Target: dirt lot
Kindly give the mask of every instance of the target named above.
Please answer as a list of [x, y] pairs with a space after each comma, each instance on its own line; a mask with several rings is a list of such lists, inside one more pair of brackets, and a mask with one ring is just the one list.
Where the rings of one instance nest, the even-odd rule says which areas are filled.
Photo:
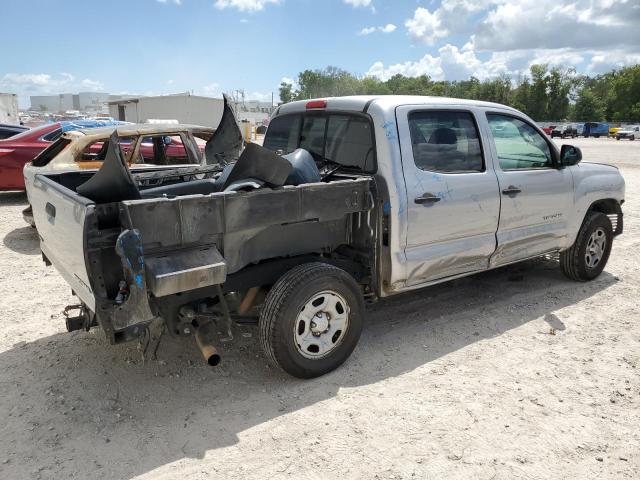
[[541, 260], [472, 277], [379, 303], [369, 309], [368, 320], [360, 344], [349, 361], [337, 371], [315, 381], [298, 381], [266, 367], [252, 327], [236, 332], [236, 340], [224, 348], [222, 365], [216, 369], [205, 366], [191, 342], [163, 341], [157, 362], [143, 363], [135, 345], [109, 346], [98, 331], [66, 333], [61, 309], [74, 301], [69, 288], [54, 269], [45, 267], [39, 255], [37, 234], [19, 217], [26, 200], [22, 194], [0, 194], [0, 279], [2, 286], [0, 310], [0, 479], [38, 478], [119, 479], [296, 478], [476, 478], [481, 479], [640, 478], [640, 142], [582, 139], [571, 142], [583, 148], [585, 160], [618, 164], [626, 178], [625, 233], [616, 240], [609, 265], [598, 280], [584, 285], [565, 280], [554, 262]]

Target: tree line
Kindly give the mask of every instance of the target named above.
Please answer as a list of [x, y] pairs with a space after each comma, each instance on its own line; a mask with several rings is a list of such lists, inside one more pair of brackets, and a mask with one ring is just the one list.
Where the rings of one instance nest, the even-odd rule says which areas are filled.
[[629, 122], [640, 122], [640, 64], [594, 76], [578, 75], [574, 69], [553, 67], [543, 64], [531, 66], [528, 74], [513, 78], [507, 75], [481, 81], [474, 77], [460, 81], [434, 81], [427, 75], [409, 77], [398, 74], [385, 81], [369, 76], [359, 77], [336, 67], [303, 71], [298, 75], [296, 87], [283, 81], [279, 89], [281, 102], [322, 97], [353, 95], [374, 95], [395, 94], [441, 96], [489, 101], [508, 105], [522, 111], [537, 121], [551, 120]]

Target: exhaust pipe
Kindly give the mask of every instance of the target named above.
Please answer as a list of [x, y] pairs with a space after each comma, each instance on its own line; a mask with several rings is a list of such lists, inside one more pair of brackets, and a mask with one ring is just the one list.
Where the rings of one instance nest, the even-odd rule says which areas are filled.
[[195, 337], [196, 343], [204, 358], [208, 365], [212, 366], [216, 366], [221, 362], [221, 357], [216, 348], [205, 340], [201, 330], [197, 329], [195, 333]]

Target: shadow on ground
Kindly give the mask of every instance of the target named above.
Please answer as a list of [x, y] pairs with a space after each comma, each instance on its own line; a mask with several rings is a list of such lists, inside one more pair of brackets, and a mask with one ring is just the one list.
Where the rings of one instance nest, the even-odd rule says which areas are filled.
[[28, 204], [26, 192], [22, 191], [11, 191], [9, 192], [0, 192], [0, 206], [16, 206], [23, 205], [26, 207]]
[[38, 234], [36, 229], [26, 225], [25, 227], [17, 228], [6, 234], [3, 240], [3, 245], [16, 253], [28, 255], [36, 255], [40, 253], [40, 248]]
[[567, 281], [561, 276], [556, 262], [541, 260], [465, 278], [380, 302], [368, 308], [367, 321], [359, 346], [343, 367], [319, 379], [302, 382], [268, 368], [260, 351], [255, 327], [236, 331], [236, 340], [223, 347], [223, 363], [216, 369], [205, 366], [191, 341], [164, 339], [158, 353], [160, 361], [143, 364], [135, 345], [108, 346], [99, 334], [80, 332], [60, 334], [17, 345], [0, 355], [0, 419], [0, 449], [9, 461], [0, 465], [0, 478], [27, 478], [32, 472], [22, 471], [22, 459], [32, 459], [54, 478], [64, 478], [73, 472], [78, 478], [132, 478], [183, 458], [202, 458], [206, 452], [235, 444], [244, 430], [334, 397], [340, 388], [368, 385], [409, 372], [473, 343], [498, 336], [540, 317], [548, 323], [542, 330], [564, 330], [565, 326], [553, 312], [588, 298], [616, 282], [615, 278], [605, 273], [596, 281], [584, 285]]

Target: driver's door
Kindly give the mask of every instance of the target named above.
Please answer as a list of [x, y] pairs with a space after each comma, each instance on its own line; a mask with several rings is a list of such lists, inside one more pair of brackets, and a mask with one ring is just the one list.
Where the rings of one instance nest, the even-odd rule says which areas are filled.
[[493, 139], [491, 144], [501, 196], [500, 218], [497, 234], [497, 248], [490, 261], [491, 266], [503, 265], [557, 249], [566, 245], [570, 215], [573, 204], [573, 181], [569, 168], [557, 169], [557, 154], [545, 135], [523, 118], [496, 112], [487, 112], [489, 132]]

